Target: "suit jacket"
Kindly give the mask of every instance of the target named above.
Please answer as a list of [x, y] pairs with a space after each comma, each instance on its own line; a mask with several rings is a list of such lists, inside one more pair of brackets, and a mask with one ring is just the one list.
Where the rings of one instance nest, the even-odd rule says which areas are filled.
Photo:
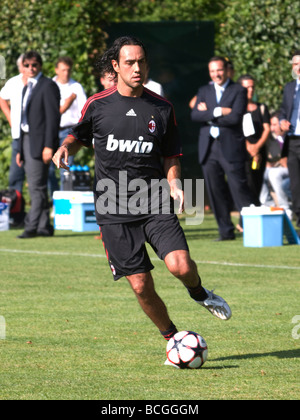
[[[60, 106], [60, 93], [57, 84], [49, 78], [42, 75], [41, 76], [33, 90], [27, 106], [27, 116], [29, 127], [30, 150], [33, 158], [41, 158], [44, 147], [52, 148], [55, 151], [58, 145], [58, 136], [60, 121], [60, 114], [59, 110]], [[22, 146], [23, 137], [21, 134], [21, 143], [20, 148], [21, 156], [23, 159], [22, 151], [23, 147]]]
[[[282, 103], [279, 112], [279, 121], [284, 120], [290, 121], [292, 114], [294, 99], [294, 95], [296, 87], [296, 80], [295, 80], [286, 84], [284, 90]], [[287, 156], [288, 152], [289, 142], [289, 138], [288, 134], [285, 138], [282, 154], [283, 157]]]
[[[219, 103], [217, 103], [216, 96], [216, 92], [213, 84], [209, 84], [200, 88], [197, 95], [197, 100], [195, 106], [192, 111], [191, 116], [192, 120], [200, 123], [200, 128], [198, 148], [199, 154], [199, 162], [202, 164], [209, 154], [210, 146], [212, 140], [210, 136], [210, 129], [212, 125], [218, 126], [220, 131], [219, 139], [224, 157], [228, 162], [240, 162], [246, 160], [246, 151], [245, 138], [243, 134], [242, 124], [243, 116], [246, 112], [247, 104], [247, 90], [239, 84], [235, 83], [230, 80], [225, 90]], [[229, 115], [216, 118], [213, 115], [214, 108], [219, 107], [228, 107], [232, 109]], [[207, 107], [207, 111], [200, 111], [196, 108], [200, 102], [205, 102]]]

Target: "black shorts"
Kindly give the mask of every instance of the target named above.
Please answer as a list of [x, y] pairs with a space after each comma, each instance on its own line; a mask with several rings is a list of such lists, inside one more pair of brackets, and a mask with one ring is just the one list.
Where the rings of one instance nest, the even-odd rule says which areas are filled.
[[114, 279], [117, 280], [122, 277], [140, 273], [144, 273], [148, 272], [154, 268], [151, 262], [145, 246], [146, 242], [150, 244], [160, 259], [164, 260], [167, 254], [176, 250], [189, 250], [184, 233], [179, 223], [177, 216], [173, 214], [162, 214], [160, 215], [152, 215], [148, 218], [135, 222], [105, 225], [100, 226], [101, 235], [106, 254]]

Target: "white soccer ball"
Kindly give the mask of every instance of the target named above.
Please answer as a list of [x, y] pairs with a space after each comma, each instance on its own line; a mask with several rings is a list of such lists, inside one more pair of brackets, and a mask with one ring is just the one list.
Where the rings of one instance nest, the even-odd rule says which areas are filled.
[[167, 360], [173, 365], [181, 369], [199, 369], [204, 364], [207, 359], [208, 351], [207, 344], [203, 337], [198, 334], [198, 333], [190, 331], [180, 331], [173, 336], [168, 342], [166, 350]]

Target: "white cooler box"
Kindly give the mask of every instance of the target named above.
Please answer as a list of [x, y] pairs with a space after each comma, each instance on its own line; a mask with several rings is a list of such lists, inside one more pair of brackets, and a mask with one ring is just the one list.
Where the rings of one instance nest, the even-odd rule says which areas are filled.
[[54, 228], [57, 230], [70, 230], [78, 232], [87, 231], [98, 231], [99, 229], [96, 220], [94, 202], [94, 196], [92, 191], [88, 191], [84, 192], [80, 191], [55, 191], [53, 195], [54, 215]]
[[245, 247], [264, 247], [283, 246], [284, 221], [284, 215], [285, 213], [283, 209], [273, 209], [265, 206], [260, 207], [250, 206], [242, 209], [241, 213], [243, 220], [243, 239]]
[[73, 224], [72, 230], [77, 232], [90, 231], [99, 231], [99, 226], [97, 225], [96, 218], [94, 202], [94, 197], [93, 192], [78, 192], [75, 196], [71, 198], [71, 212], [72, 216]]

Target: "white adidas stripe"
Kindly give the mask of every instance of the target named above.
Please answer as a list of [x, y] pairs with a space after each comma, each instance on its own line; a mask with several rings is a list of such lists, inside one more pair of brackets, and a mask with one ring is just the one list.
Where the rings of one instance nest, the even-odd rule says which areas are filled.
[[134, 110], [132, 109], [130, 109], [126, 114], [126, 116], [137, 116]]

